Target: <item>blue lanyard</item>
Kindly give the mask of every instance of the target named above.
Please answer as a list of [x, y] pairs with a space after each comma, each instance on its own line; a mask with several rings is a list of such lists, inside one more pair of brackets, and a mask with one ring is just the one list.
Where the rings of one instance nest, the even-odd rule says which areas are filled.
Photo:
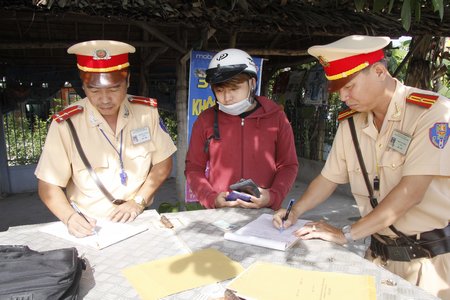
[[120, 135], [120, 147], [118, 152], [116, 148], [117, 147], [115, 147], [104, 132], [100, 127], [99, 129], [108, 142], [119, 156], [119, 160], [121, 169], [120, 177], [122, 186], [123, 185], [126, 185], [127, 181], [127, 175], [124, 169], [124, 166], [122, 156], [122, 149], [123, 133], [123, 129], [121, 130]]

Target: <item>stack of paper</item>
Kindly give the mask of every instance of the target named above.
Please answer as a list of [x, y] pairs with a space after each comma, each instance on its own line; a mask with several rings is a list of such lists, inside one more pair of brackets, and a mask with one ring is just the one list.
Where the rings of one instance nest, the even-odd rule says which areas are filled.
[[294, 235], [295, 231], [302, 227], [309, 221], [299, 219], [295, 225], [281, 231], [273, 226], [272, 221], [273, 215], [269, 214], [262, 214], [255, 220], [234, 232], [229, 232], [225, 233], [224, 238], [230, 240], [245, 243], [283, 251], [295, 244], [300, 239]]
[[[312, 271], [307, 271], [295, 268], [263, 262], [256, 262], [229, 284], [228, 289], [234, 291], [239, 298], [250, 299], [267, 300], [280, 299], [301, 300], [305, 299], [312, 300], [340, 300], [345, 299], [376, 300], [376, 289], [374, 277], [366, 275], [355, 275], [339, 273]], [[260, 284], [268, 281], [266, 280], [270, 279], [270, 284]]]
[[96, 227], [97, 235], [88, 236], [83, 238], [78, 238], [70, 234], [65, 224], [61, 222], [54, 222], [44, 226], [39, 229], [41, 231], [70, 241], [97, 249], [102, 249], [111, 245], [119, 242], [137, 234], [147, 230], [149, 228], [144, 225], [134, 225], [131, 223], [118, 223], [105, 220], [97, 220], [97, 225]]

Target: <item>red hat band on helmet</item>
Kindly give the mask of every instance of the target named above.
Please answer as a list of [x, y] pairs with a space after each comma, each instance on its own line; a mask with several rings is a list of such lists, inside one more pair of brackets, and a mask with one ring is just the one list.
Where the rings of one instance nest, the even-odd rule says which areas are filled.
[[90, 56], [77, 54], [77, 65], [80, 70], [87, 72], [110, 72], [120, 70], [129, 67], [128, 53], [121, 54], [113, 56], [109, 56], [106, 51], [100, 52], [99, 53], [100, 49], [94, 56]]
[[384, 53], [382, 49], [376, 51], [368, 53], [359, 54], [354, 56], [351, 56], [333, 61], [328, 62], [321, 57], [319, 59], [324, 68], [326, 75], [327, 80], [336, 80], [344, 78], [349, 76], [380, 60], [384, 57]]

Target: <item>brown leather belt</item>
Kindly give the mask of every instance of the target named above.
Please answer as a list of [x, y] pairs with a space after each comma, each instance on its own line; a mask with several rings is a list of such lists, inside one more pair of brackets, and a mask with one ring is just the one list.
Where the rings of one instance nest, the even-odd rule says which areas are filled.
[[[385, 236], [380, 235], [372, 236], [370, 247], [373, 257], [380, 256], [383, 260], [404, 261], [410, 261], [417, 258], [428, 257], [430, 258], [438, 255], [450, 252], [450, 224], [444, 228], [425, 232], [420, 234], [420, 239], [416, 239], [416, 235], [405, 238], [401, 237], [395, 239]], [[381, 238], [383, 242], [378, 239]]]

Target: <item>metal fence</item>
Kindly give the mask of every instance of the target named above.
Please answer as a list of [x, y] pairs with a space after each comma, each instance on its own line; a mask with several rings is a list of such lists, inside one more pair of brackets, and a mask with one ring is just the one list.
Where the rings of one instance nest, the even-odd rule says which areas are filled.
[[45, 141], [52, 114], [60, 110], [64, 107], [80, 99], [80, 98], [72, 89], [62, 89], [56, 96], [61, 98], [54, 98], [50, 100], [36, 101], [31, 100], [26, 103], [20, 104], [18, 108], [3, 115], [3, 124], [5, 139], [8, 166], [28, 165], [37, 163], [41, 154]]
[[45, 139], [47, 132], [47, 121], [40, 119], [37, 115], [31, 114], [27, 114], [27, 106], [25, 105], [17, 110], [8, 113], [4, 115], [4, 125], [6, 148], [8, 166], [12, 166], [33, 164], [38, 161]]

